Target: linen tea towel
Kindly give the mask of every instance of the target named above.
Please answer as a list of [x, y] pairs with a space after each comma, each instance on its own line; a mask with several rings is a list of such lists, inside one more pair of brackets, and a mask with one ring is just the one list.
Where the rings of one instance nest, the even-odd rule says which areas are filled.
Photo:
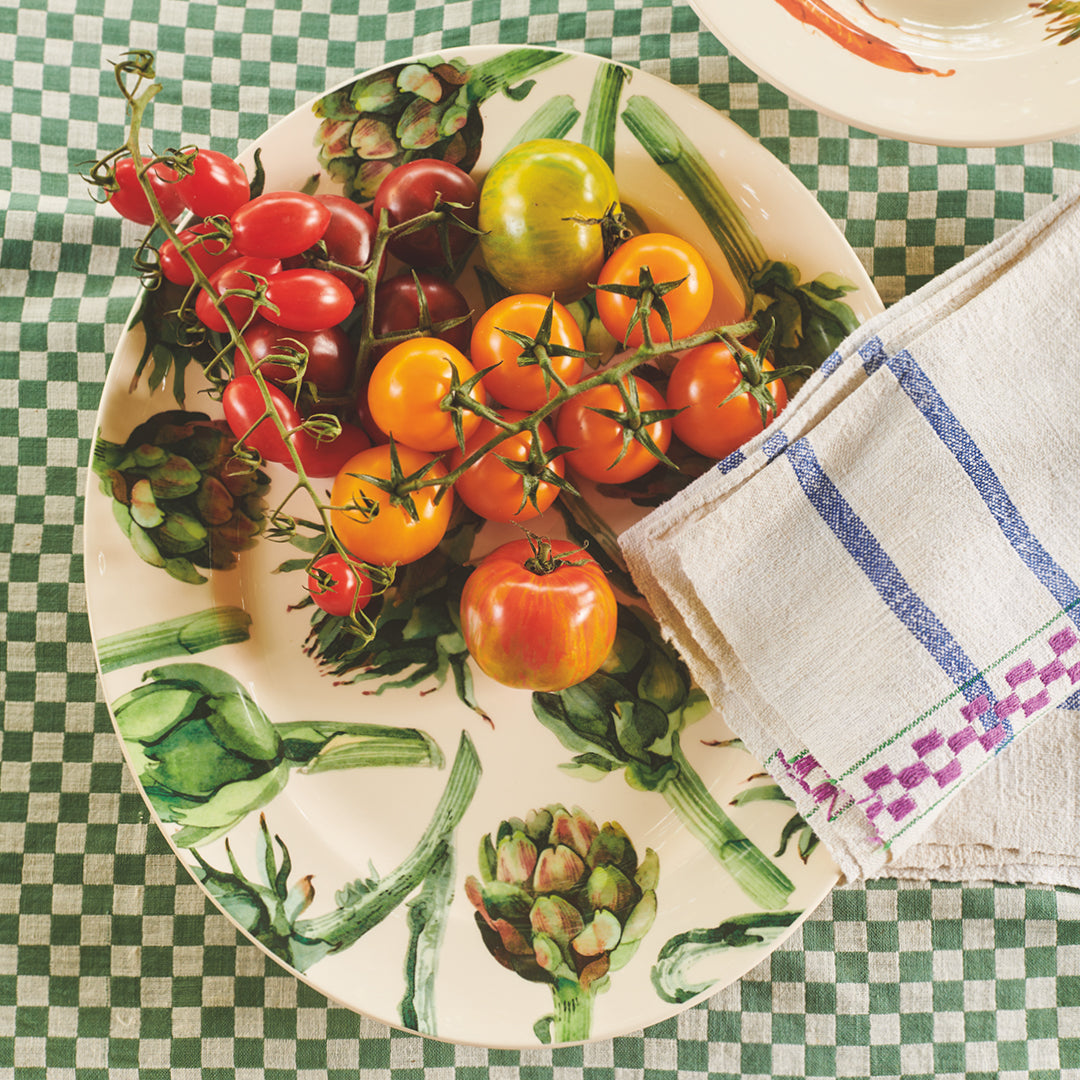
[[[863, 326], [815, 373], [778, 422], [622, 535], [620, 542], [635, 580], [710, 699], [792, 798], [852, 882], [902, 860], [955, 795], [1045, 715], [1080, 692], [1080, 325], [1080, 199], [1072, 193]], [[979, 809], [984, 820], [1010, 814], [1011, 791]], [[1069, 764], [1049, 760], [1038, 784]]]

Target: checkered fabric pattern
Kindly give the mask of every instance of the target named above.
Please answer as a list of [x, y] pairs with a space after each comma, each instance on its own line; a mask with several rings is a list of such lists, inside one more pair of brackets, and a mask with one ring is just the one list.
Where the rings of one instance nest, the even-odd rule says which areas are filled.
[[294, 107], [354, 72], [417, 52], [494, 42], [556, 44], [629, 62], [698, 92], [786, 162], [845, 231], [886, 302], [897, 300], [1080, 180], [1080, 139], [1005, 149], [939, 149], [869, 136], [793, 102], [730, 58], [683, 1], [650, 0], [0, 0], [0, 596], [0, 701], [0, 1076], [17, 1080], [164, 1077], [446, 1080], [621, 1080], [648, 1078], [902, 1077], [906, 1079], [1080, 1078], [1080, 893], [1062, 889], [882, 882], [835, 893], [785, 946], [707, 1003], [643, 1032], [582, 1047], [501, 1052], [424, 1040], [355, 1015], [295, 980], [239, 935], [189, 878], [152, 824], [125, 768], [98, 688], [85, 611], [80, 520], [90, 442], [106, 367], [137, 288], [128, 260], [139, 230], [89, 201], [77, 170], [122, 140], [123, 111], [108, 64], [130, 46], [155, 50], [166, 89], [154, 105], [151, 136], [159, 146], [192, 142], [233, 153]]

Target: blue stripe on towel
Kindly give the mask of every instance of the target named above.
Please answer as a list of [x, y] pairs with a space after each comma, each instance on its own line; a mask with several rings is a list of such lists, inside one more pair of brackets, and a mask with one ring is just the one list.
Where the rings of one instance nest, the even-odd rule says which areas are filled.
[[1058, 708], [1066, 710], [1080, 710], [1080, 690], [1078, 690], [1069, 697], [1058, 705]]
[[887, 361], [887, 365], [903, 389], [966, 473], [1009, 543], [1022, 561], [1063, 609], [1070, 609], [1069, 614], [1075, 625], [1080, 626], [1080, 588], [1045, 549], [1026, 523], [998, 477], [971, 437], [959, 422], [930, 379], [906, 349]]
[[786, 432], [781, 429], [775, 431], [763, 440], [761, 450], [769, 461], [773, 460], [782, 453], [788, 444], [789, 440]]
[[[992, 704], [995, 699], [990, 687], [974, 663], [938, 617], [914, 591], [876, 538], [858, 516], [822, 468], [810, 443], [805, 437], [788, 445], [786, 455], [807, 498], [873, 585], [887, 606], [922, 645], [969, 701], [982, 694]], [[1006, 732], [1011, 735], [1011, 726], [1006, 723]]]
[[725, 475], [733, 471], [746, 460], [745, 456], [742, 450], [737, 449], [717, 463], [717, 467], [720, 472]]

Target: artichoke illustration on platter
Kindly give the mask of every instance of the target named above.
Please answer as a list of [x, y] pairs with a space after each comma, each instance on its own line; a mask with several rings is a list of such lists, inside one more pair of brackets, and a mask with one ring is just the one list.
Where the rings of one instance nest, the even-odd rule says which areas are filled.
[[233, 455], [234, 439], [225, 421], [213, 421], [203, 413], [174, 410], [159, 413], [137, 426], [123, 444], [99, 437], [94, 444], [92, 467], [100, 479], [102, 492], [111, 497], [114, 516], [140, 558], [183, 582], [202, 584], [208, 579], [197, 568], [227, 569], [235, 564], [237, 553], [253, 545], [263, 526], [268, 476], [240, 465]]
[[627, 964], [655, 920], [659, 858], [648, 848], [640, 861], [632, 842], [618, 823], [599, 825], [581, 809], [550, 805], [521, 818], [504, 819], [494, 835], [485, 835], [480, 847], [480, 877], [469, 876], [465, 888], [485, 945], [498, 962], [527, 980], [550, 984], [555, 1011], [533, 1027], [541, 1041], [559, 1043], [588, 1039], [595, 996], [608, 987], [609, 973]]
[[443, 766], [442, 751], [428, 735], [416, 729], [348, 722], [272, 722], [235, 677], [220, 669], [199, 663], [178, 663], [150, 670], [143, 685], [114, 700], [113, 712], [139, 782], [161, 820], [182, 826], [170, 838], [180, 848], [208, 843], [225, 834], [251, 812], [267, 805], [285, 787], [292, 769], [302, 767], [307, 773], [349, 768], [384, 766]]
[[333, 180], [344, 185], [345, 195], [361, 202], [372, 199], [380, 183], [394, 167], [418, 158], [440, 158], [468, 172], [479, 158], [483, 128], [479, 105], [500, 91], [518, 101], [525, 97], [534, 84], [526, 77], [567, 58], [564, 52], [523, 47], [471, 66], [458, 59], [425, 58], [374, 72], [318, 100], [313, 109], [322, 122], [315, 137], [319, 164]]

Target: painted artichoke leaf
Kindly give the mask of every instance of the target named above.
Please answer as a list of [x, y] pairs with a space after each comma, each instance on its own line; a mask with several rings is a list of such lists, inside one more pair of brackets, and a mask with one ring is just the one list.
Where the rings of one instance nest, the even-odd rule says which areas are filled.
[[[793, 264], [774, 260], [767, 263], [750, 279], [753, 295], [750, 311], [761, 327], [776, 326], [773, 339], [776, 366], [807, 364], [812, 368], [818, 367], [858, 325], [858, 319], [842, 297], [856, 287], [852, 283], [834, 273], [827, 273], [810, 282], [801, 283], [799, 270]], [[785, 378], [788, 393], [793, 395], [804, 382], [809, 372]]]
[[164, 385], [171, 373], [173, 396], [178, 405], [183, 406], [186, 398], [185, 378], [188, 365], [192, 363], [201, 368], [210, 364], [218, 350], [207, 335], [197, 335], [188, 340], [174, 315], [181, 305], [186, 291], [185, 287], [163, 280], [156, 289], [144, 289], [132, 321], [132, 328], [142, 327], [144, 334], [143, 350], [137, 363], [130, 387], [133, 391], [145, 374], [148, 386], [153, 390]]
[[1037, 16], [1047, 16], [1046, 33], [1047, 39], [1057, 38], [1058, 45], [1066, 45], [1080, 39], [1080, 2], [1076, 0], [1043, 0], [1030, 4]]

